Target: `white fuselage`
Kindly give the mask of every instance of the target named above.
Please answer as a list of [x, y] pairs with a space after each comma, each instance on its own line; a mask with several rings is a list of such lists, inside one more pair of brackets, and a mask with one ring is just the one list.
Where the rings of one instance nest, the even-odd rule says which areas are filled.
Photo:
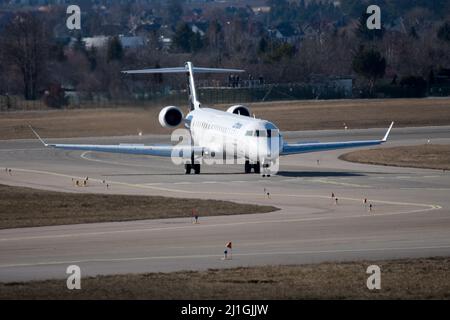
[[192, 139], [195, 146], [201, 146], [205, 148], [206, 155], [222, 154], [226, 151], [226, 158], [244, 158], [249, 161], [255, 163], [259, 161], [263, 164], [268, 164], [275, 160], [278, 156], [282, 145], [282, 140], [277, 127], [268, 121], [208, 108], [201, 108], [192, 111], [187, 115], [185, 125], [190, 130]]

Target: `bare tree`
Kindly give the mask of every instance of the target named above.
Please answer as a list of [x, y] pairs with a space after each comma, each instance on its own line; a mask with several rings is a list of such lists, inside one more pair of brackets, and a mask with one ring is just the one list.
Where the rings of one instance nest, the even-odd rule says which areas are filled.
[[2, 50], [3, 63], [7, 64], [20, 70], [23, 80], [24, 97], [28, 100], [36, 100], [38, 93], [38, 87], [39, 81], [45, 69], [45, 65], [48, 53], [48, 38], [45, 26], [35, 14], [27, 12], [21, 12], [16, 15], [4, 30], [0, 41]]

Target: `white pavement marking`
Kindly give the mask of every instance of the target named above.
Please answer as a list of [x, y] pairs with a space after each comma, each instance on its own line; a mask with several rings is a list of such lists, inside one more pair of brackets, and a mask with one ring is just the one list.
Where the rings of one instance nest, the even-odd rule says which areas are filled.
[[[163, 256], [154, 256], [140, 257], [122, 258], [100, 259], [73, 260], [67, 261], [55, 261], [17, 264], [10, 264], [0, 265], [0, 268], [33, 267], [40, 266], [68, 264], [95, 263], [104, 262], [123, 262], [128, 261], [151, 260], [183, 259], [202, 258], [221, 258], [223, 255], [211, 254], [198, 254], [196, 255], [185, 255]], [[309, 250], [295, 251], [268, 251], [260, 252], [238, 253], [233, 253], [233, 256], [255, 256], [278, 255], [293, 255], [318, 254], [351, 253], [381, 251], [421, 250], [444, 249], [450, 249], [450, 246], [426, 246], [422, 247], [404, 247], [382, 248], [372, 248], [350, 249], [327, 250], [307, 251]]]
[[371, 188], [374, 186], [368, 185], [364, 185], [349, 183], [344, 182], [340, 182], [328, 179], [320, 178], [316, 179], [311, 179], [307, 181], [313, 182], [317, 182], [327, 184], [338, 185], [351, 187], [364, 188]]
[[[369, 215], [367, 214], [332, 217], [297, 218], [295, 219], [278, 219], [253, 221], [213, 224], [203, 224], [196, 227], [199, 228], [223, 228], [228, 226], [249, 225], [266, 224], [299, 222], [308, 221], [317, 221], [334, 219], [337, 220], [343, 219], [367, 217], [374, 218], [382, 216], [387, 216], [420, 212], [424, 212], [434, 210], [441, 209], [441, 207], [436, 205], [425, 205], [429, 207], [413, 210], [399, 212], [379, 214], [373, 214]], [[146, 232], [157, 231], [178, 230], [192, 228], [191, 224], [186, 226], [168, 227], [146, 228], [123, 230], [118, 230], [97, 232], [75, 233], [68, 233], [56, 235], [32, 236], [26, 237], [4, 238], [0, 238], [0, 242], [31, 240], [44, 239], [51, 239], [75, 237], [95, 236], [124, 233]], [[351, 200], [349, 197], [345, 199]], [[387, 201], [383, 203], [391, 203]], [[419, 204], [413, 204], [417, 206]]]
[[421, 190], [438, 191], [446, 191], [450, 190], [450, 188], [441, 188], [425, 187], [403, 187], [399, 189], [402, 190]]

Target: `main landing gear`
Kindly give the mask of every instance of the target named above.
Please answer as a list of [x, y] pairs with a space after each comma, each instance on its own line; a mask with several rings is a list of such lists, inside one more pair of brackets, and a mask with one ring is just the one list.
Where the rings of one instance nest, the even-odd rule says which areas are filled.
[[195, 159], [193, 151], [191, 154], [191, 162], [185, 164], [185, 174], [191, 174], [191, 172], [193, 169], [195, 174], [200, 174], [200, 163], [195, 163]]
[[185, 164], [185, 174], [191, 174], [191, 172], [193, 169], [195, 174], [200, 174], [200, 164], [195, 164], [187, 163], [189, 164]]
[[248, 161], [249, 160], [245, 161], [245, 173], [247, 173], [247, 174], [252, 172], [252, 168], [254, 171], [254, 173], [260, 174], [262, 169], [262, 177], [270, 177], [271, 175], [270, 166], [269, 164], [265, 164], [261, 165], [261, 163], [259, 161], [253, 164]]
[[253, 172], [259, 174], [261, 171], [261, 166], [259, 160], [257, 163], [251, 164], [250, 161], [246, 160], [245, 163], [245, 173], [251, 173], [252, 169], [255, 171]]

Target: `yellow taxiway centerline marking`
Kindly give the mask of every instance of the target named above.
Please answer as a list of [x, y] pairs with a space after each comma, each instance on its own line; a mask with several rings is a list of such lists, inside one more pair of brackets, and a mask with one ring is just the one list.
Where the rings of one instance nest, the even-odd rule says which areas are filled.
[[[162, 191], [166, 191], [176, 193], [197, 194], [201, 194], [234, 195], [242, 195], [261, 196], [261, 193], [229, 192], [222, 192], [200, 191], [177, 189], [166, 188], [153, 186], [144, 184], [134, 184], [123, 182], [119, 182], [108, 180], [110, 185], [114, 184], [126, 186], [134, 188], [151, 189]], [[412, 206], [425, 207], [433, 209], [440, 209], [442, 206], [430, 204], [415, 203], [391, 201], [371, 199], [371, 202], [375, 203], [379, 203], [397, 205], [403, 205]], [[12, 170], [22, 172], [28, 172], [40, 174], [44, 174], [70, 178], [83, 179], [86, 177], [80, 177], [53, 172], [29, 169], [11, 168]], [[319, 198], [324, 199], [330, 199], [330, 196], [318, 195], [287, 194], [272, 193], [271, 196], [288, 197]], [[346, 197], [339, 197], [340, 199], [352, 201], [361, 201], [361, 199]], [[91, 181], [96, 181], [100, 183], [103, 181], [99, 179], [90, 178]]]
[[[397, 212], [372, 215], [365, 214], [333, 217], [301, 218], [293, 219], [273, 220], [253, 221], [230, 223], [212, 224], [199, 226], [202, 227], [220, 227], [251, 224], [276, 223], [324, 220], [335, 219], [344, 219], [366, 217], [375, 217], [415, 213], [441, 209], [442, 207], [438, 205], [380, 200], [371, 200], [371, 202], [376, 203], [421, 207], [420, 209]], [[187, 228], [189, 226], [181, 226], [179, 227], [149, 228], [98, 232], [73, 234], [67, 234], [48, 236], [25, 237], [15, 238], [6, 238], [0, 239], [0, 241], [13, 241], [52, 238], [60, 238], [91, 235], [100, 235], [116, 233], [123, 233], [147, 231], [171, 230]], [[127, 186], [135, 188], [152, 189], [177, 193], [200, 194], [233, 195], [243, 195], [262, 196], [258, 193], [246, 193], [242, 192], [238, 193], [228, 192], [209, 192], [186, 190], [163, 188], [152, 186], [119, 182], [113, 182], [109, 181], [110, 184], [114, 184]], [[45, 174], [63, 177], [83, 179], [83, 178], [52, 172], [28, 169], [13, 168], [12, 170], [22, 172], [28, 172], [40, 174]], [[291, 197], [310, 198], [331, 199], [327, 196], [320, 195], [282, 194], [273, 193], [272, 196], [281, 197]], [[360, 202], [361, 199], [345, 197], [340, 197], [340, 199]], [[93, 178], [89, 180], [101, 182], [101, 180]]]

